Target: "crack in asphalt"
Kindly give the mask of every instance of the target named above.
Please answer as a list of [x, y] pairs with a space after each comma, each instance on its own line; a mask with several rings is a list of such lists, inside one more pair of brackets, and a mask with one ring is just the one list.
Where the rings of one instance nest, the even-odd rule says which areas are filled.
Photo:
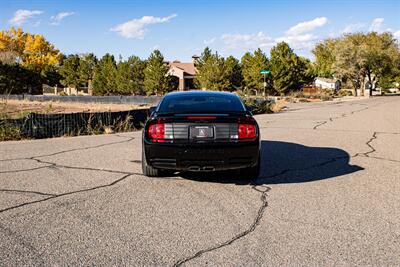
[[228, 240], [210, 247], [198, 251], [194, 254], [188, 257], [179, 260], [175, 262], [173, 266], [180, 266], [185, 263], [201, 256], [206, 253], [217, 250], [226, 246], [230, 245], [236, 241], [245, 237], [249, 234], [256, 230], [257, 227], [260, 223], [265, 211], [268, 206], [267, 198], [267, 194], [271, 188], [266, 186], [259, 186], [265, 189], [263, 190], [257, 189], [258, 184], [253, 184], [251, 188], [256, 191], [262, 193], [260, 197], [261, 205], [258, 210], [256, 217], [254, 219], [252, 224], [245, 230], [236, 235], [232, 238]]
[[106, 187], [112, 186], [132, 175], [142, 175], [142, 173], [128, 172], [106, 169], [101, 169], [86, 167], [82, 167], [63, 165], [52, 162], [46, 161], [38, 158], [50, 156], [57, 155], [74, 151], [84, 150], [102, 147], [110, 145], [118, 144], [128, 142], [135, 138], [130, 138], [123, 141], [114, 142], [93, 146], [81, 148], [73, 149], [66, 150], [44, 155], [36, 156], [26, 158], [10, 159], [1, 161], [22, 160], [33, 160], [39, 163], [48, 164], [48, 165], [35, 168], [25, 169], [10, 171], [0, 172], [1, 173], [18, 173], [16, 172], [35, 170], [43, 168], [59, 168], [74, 169], [94, 171], [100, 171], [118, 174], [123, 174], [124, 176], [116, 180], [109, 184], [102, 185], [80, 190], [59, 194], [41, 193], [43, 192], [32, 191], [4, 189], [0, 189], [0, 192], [14, 192], [30, 194], [36, 194], [49, 197], [42, 199], [24, 203], [14, 206], [0, 210], [0, 213], [29, 205], [46, 201], [52, 199], [68, 195], [84, 192], [86, 192]]
[[45, 193], [36, 191], [22, 190], [5, 189], [0, 189], [0, 192], [13, 193], [20, 193], [35, 194], [45, 196], [56, 196], [56, 194]]
[[123, 171], [114, 170], [110, 169], [106, 169], [102, 168], [102, 169], [97, 168], [85, 167], [74, 166], [64, 165], [61, 164], [48, 161], [46, 161], [34, 158], [33, 160], [37, 161], [39, 163], [48, 164], [50, 165], [44, 167], [51, 168], [56, 168], [75, 169], [79, 170], [98, 171], [107, 172], [111, 173], [120, 174], [128, 174], [132, 175], [136, 174], [138, 175], [142, 175], [142, 173], [129, 172]]
[[344, 113], [339, 116], [334, 117], [330, 117], [328, 120], [320, 122], [318, 122], [318, 124], [313, 127], [314, 130], [318, 129], [321, 126], [329, 122], [333, 122], [335, 120], [347, 117], [356, 113], [366, 110], [370, 108], [371, 107], [367, 106], [363, 108], [358, 110], [355, 110], [349, 113]]
[[397, 100], [392, 100], [394, 101], [386, 101], [382, 103], [378, 103], [374, 105], [368, 106], [367, 104], [363, 103], [352, 103], [349, 105], [359, 105], [364, 106], [366, 107], [356, 110], [355, 110], [349, 113], [344, 113], [336, 117], [331, 117], [327, 120], [322, 122], [318, 122], [319, 125], [314, 126], [313, 129], [315, 130], [319, 128], [321, 126], [329, 122], [333, 122], [335, 120], [347, 117], [356, 113], [370, 109], [385, 104], [396, 101]]
[[313, 130], [315, 130], [319, 127], [327, 123], [329, 121], [323, 121], [321, 122], [317, 122], [317, 126], [316, 124], [313, 128]]
[[271, 187], [266, 186], [261, 180], [275, 178], [285, 174], [288, 172], [297, 171], [302, 171], [320, 167], [337, 161], [343, 159], [348, 159], [350, 156], [342, 156], [338, 157], [331, 158], [326, 161], [316, 164], [310, 166], [305, 168], [300, 168], [286, 169], [274, 174], [267, 176], [262, 176], [250, 183], [252, 189], [260, 193], [261, 205], [253, 222], [248, 229], [239, 233], [232, 238], [226, 241], [198, 251], [192, 255], [179, 260], [175, 262], [173, 266], [180, 266], [185, 263], [201, 256], [206, 253], [211, 252], [230, 245], [236, 241], [245, 237], [256, 230], [257, 226], [259, 225], [268, 205], [267, 199], [268, 193], [271, 189]]
[[[374, 132], [372, 137], [365, 143], [370, 149], [369, 151], [362, 153], [358, 153], [353, 156], [343, 156], [330, 158], [323, 162], [316, 164], [303, 168], [298, 168], [286, 169], [274, 174], [267, 176], [257, 178], [252, 184], [252, 189], [256, 191], [261, 193], [261, 205], [255, 218], [253, 222], [248, 229], [239, 233], [232, 238], [226, 241], [198, 251], [190, 256], [179, 260], [175, 262], [173, 266], [180, 266], [185, 263], [201, 256], [206, 253], [211, 252], [232, 244], [233, 243], [255, 231], [261, 220], [268, 205], [267, 198], [267, 194], [271, 189], [271, 187], [265, 186], [260, 180], [276, 178], [285, 174], [289, 172], [298, 171], [303, 171], [324, 166], [335, 162], [341, 160], [359, 156], [363, 155], [367, 157], [376, 150], [371, 144], [377, 137], [378, 132]], [[343, 114], [339, 117], [335, 117], [329, 118], [329, 121], [332, 121], [336, 119], [345, 117], [364, 110], [369, 108], [368, 106], [362, 109], [353, 111], [347, 114]], [[327, 121], [320, 122], [312, 128], [315, 130], [320, 126], [329, 122]], [[266, 189], [265, 190], [261, 190], [256, 187], [258, 186]]]
[[400, 160], [397, 160], [385, 158], [372, 156], [368, 156], [368, 158], [371, 158], [381, 160], [387, 161], [400, 163]]
[[108, 184], [105, 184], [89, 188], [73, 191], [60, 194], [56, 194], [46, 198], [29, 202], [27, 202], [14, 206], [3, 209], [0, 210], [0, 214], [4, 212], [12, 210], [33, 204], [44, 202], [48, 200], [79, 193], [87, 192], [92, 191], [99, 189], [113, 186], [118, 183], [124, 180], [128, 177], [132, 175], [130, 174], [126, 174], [120, 178]]
[[[30, 171], [47, 168], [56, 167], [74, 169], [81, 169], [98, 171], [102, 171], [115, 173], [128, 174], [136, 174], [129, 172], [123, 172], [114, 170], [102, 169], [79, 167], [70, 166], [58, 164], [39, 159], [39, 158], [52, 156], [70, 152], [79, 151], [97, 148], [112, 145], [129, 142], [135, 139], [133, 137], [126, 140], [115, 142], [108, 143], [99, 145], [81, 148], [78, 148], [60, 151], [49, 154], [42, 155], [30, 157], [21, 158], [9, 159], [0, 160], [0, 162], [3, 161], [29, 160], [32, 160], [44, 164], [48, 164], [45, 166], [41, 166], [33, 168], [15, 170], [5, 171], [1, 171], [0, 174], [7, 173], [14, 173], [21, 172]], [[123, 136], [117, 136], [121, 138]]]
[[[56, 152], [48, 154], [38, 155], [39, 156], [26, 157], [10, 159], [1, 159], [0, 162], [9, 161], [24, 160], [28, 160], [36, 158], [47, 157], [61, 154], [71, 152], [85, 150], [97, 148], [111, 145], [125, 143], [129, 142], [135, 139], [136, 138], [132, 137], [126, 140], [108, 143], [103, 144], [99, 145], [91, 146], [87, 147], [70, 149]], [[116, 137], [122, 138], [122, 136], [118, 136]]]
[[398, 133], [392, 133], [378, 132], [374, 132], [371, 138], [365, 143], [370, 149], [369, 151], [361, 153], [357, 153], [353, 156], [351, 157], [358, 157], [358, 156], [376, 159], [381, 160], [389, 161], [394, 162], [400, 162], [400, 160], [396, 160], [387, 158], [372, 156], [370, 155], [378, 150], [373, 147], [372, 142], [377, 139], [379, 134], [400, 134]]
[[353, 157], [361, 156], [368, 157], [369, 157], [369, 154], [376, 152], [376, 149], [370, 144], [374, 141], [373, 140], [377, 139], [377, 132], [374, 132], [371, 138], [365, 143], [370, 149], [369, 151], [361, 153], [356, 153]]
[[[32, 171], [45, 168], [50, 167], [52, 166], [50, 165], [45, 165], [47, 166], [42, 166], [38, 167], [25, 169], [13, 170], [5, 171], [1, 171], [0, 174], [11, 173], [23, 172], [28, 171]], [[30, 159], [28, 160], [32, 160], [34, 159]]]

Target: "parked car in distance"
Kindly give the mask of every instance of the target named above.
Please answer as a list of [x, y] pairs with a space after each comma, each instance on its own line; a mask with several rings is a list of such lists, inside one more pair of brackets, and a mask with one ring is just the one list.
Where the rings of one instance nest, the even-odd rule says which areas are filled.
[[236, 94], [223, 92], [197, 91], [188, 91], [186, 92], [177, 92], [166, 94], [155, 109], [154, 107], [143, 129], [142, 156], [142, 169], [144, 175], [154, 177], [177, 171], [206, 172], [229, 170], [241, 170], [246, 177], [258, 177], [260, 165], [260, 133], [258, 125], [251, 112], [247, 110], [240, 98]]

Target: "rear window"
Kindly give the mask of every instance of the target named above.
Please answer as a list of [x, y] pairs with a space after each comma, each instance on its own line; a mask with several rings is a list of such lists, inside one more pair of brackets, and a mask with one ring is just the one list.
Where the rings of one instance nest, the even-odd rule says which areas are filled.
[[171, 112], [176, 113], [213, 113], [236, 112], [241, 112], [245, 111], [244, 107], [242, 103], [238, 97], [234, 95], [176, 95], [165, 97], [161, 103], [158, 112], [169, 113]]

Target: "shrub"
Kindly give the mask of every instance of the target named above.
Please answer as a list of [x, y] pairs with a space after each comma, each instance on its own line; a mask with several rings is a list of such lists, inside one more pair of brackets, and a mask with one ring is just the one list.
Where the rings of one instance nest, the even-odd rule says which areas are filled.
[[246, 107], [250, 108], [253, 114], [257, 114], [274, 113], [274, 110], [278, 110], [277, 109], [277, 107], [274, 109], [275, 104], [276, 105], [274, 101], [265, 99], [264, 98], [250, 97], [242, 97], [242, 99]]
[[336, 93], [338, 95], [336, 96], [342, 97], [347, 96], [351, 96], [353, 95], [352, 92], [347, 90], [342, 89], [340, 90]]

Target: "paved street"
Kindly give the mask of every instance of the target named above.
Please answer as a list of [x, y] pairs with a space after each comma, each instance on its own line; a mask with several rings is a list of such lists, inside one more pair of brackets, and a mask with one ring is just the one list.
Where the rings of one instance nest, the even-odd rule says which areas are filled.
[[262, 175], [255, 182], [243, 177], [232, 177], [228, 174], [220, 175], [189, 175], [155, 178], [141, 176], [141, 132], [107, 135], [0, 143], [0, 266], [38, 265], [42, 266], [111, 265], [185, 265], [294, 266], [305, 265], [320, 266], [351, 265], [400, 266], [400, 95], [353, 101], [291, 104], [288, 111], [278, 114], [256, 116], [262, 130]]

